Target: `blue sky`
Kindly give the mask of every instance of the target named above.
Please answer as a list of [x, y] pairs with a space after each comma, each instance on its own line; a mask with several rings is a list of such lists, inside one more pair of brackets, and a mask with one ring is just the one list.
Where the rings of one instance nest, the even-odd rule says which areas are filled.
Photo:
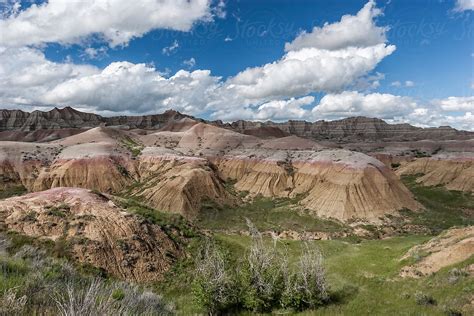
[[[118, 23], [116, 17], [131, 9], [118, 0], [103, 0], [110, 3], [110, 24], [107, 10], [97, 15], [97, 24], [88, 29], [73, 13], [83, 11], [90, 15], [91, 7], [63, 8], [52, 1], [24, 1], [2, 0], [3, 20], [0, 25], [5, 41], [0, 40], [0, 51], [4, 57], [29, 60], [4, 69], [0, 81], [10, 92], [0, 91], [0, 98], [5, 107], [18, 107], [26, 110], [60, 105], [69, 105], [107, 115], [157, 112], [169, 107], [207, 118], [230, 120], [239, 118], [263, 120], [306, 119], [332, 119], [354, 115], [378, 116], [392, 122], [405, 121], [422, 126], [447, 124], [471, 130], [474, 123], [473, 89], [474, 85], [474, 17], [472, 0], [441, 0], [317, 1], [250, 0], [232, 1], [194, 1], [195, 6], [183, 9], [180, 1], [166, 1], [164, 6], [153, 0], [144, 0], [142, 9], [159, 12], [163, 11], [158, 22], [141, 10], [125, 15]], [[378, 45], [382, 52], [372, 52], [370, 65], [360, 66], [360, 59], [346, 64], [347, 73], [328, 74], [335, 67], [325, 68], [324, 64], [333, 62], [333, 54], [345, 54], [353, 49], [372, 49]], [[295, 87], [289, 87], [293, 81], [286, 78], [294, 75], [286, 59], [301, 50], [313, 50], [310, 57], [322, 60], [323, 65], [308, 62], [294, 71], [310, 69], [307, 76], [295, 74]], [[356, 30], [340, 21], [346, 14], [355, 19], [363, 8], [372, 15], [361, 22], [377, 40], [350, 33]], [[25, 94], [11, 79], [16, 73], [31, 79], [39, 71], [46, 72], [45, 83], [20, 82], [24, 89], [31, 83], [34, 93]], [[135, 76], [123, 89], [111, 83], [110, 74], [125, 68]], [[294, 42], [304, 31], [314, 40], [310, 46], [296, 46], [285, 52], [285, 44]], [[181, 7], [180, 15], [167, 17], [165, 5]], [[316, 33], [329, 31], [333, 25], [338, 31], [321, 39], [316, 39]], [[347, 35], [349, 39], [335, 48], [327, 44]], [[199, 86], [180, 95], [175, 78], [184, 87]], [[276, 63], [268, 79], [264, 67]], [[28, 31], [25, 23], [41, 29]], [[78, 31], [68, 25], [76, 20]], [[56, 24], [51, 16], [60, 16]], [[326, 54], [328, 47], [332, 58], [321, 54]], [[112, 29], [120, 35], [107, 33]], [[162, 77], [162, 84], [154, 85]], [[120, 103], [129, 101], [129, 107]]]

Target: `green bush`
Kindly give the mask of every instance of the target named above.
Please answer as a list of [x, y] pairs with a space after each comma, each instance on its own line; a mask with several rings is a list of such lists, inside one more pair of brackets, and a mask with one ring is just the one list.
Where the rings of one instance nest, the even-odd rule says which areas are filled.
[[418, 305], [428, 306], [431, 305], [436, 305], [437, 303], [435, 299], [431, 296], [425, 294], [421, 292], [417, 292], [415, 295], [415, 300]]
[[238, 270], [213, 243], [206, 242], [196, 263], [196, 276], [193, 285], [193, 292], [196, 303], [211, 314], [218, 314], [227, 313], [232, 310], [241, 309], [259, 313], [272, 311], [281, 307], [300, 311], [307, 309], [312, 309], [328, 303], [329, 298], [322, 256], [318, 249], [312, 244], [306, 243], [295, 269], [290, 269], [286, 254], [279, 250], [275, 241], [272, 245], [266, 243], [252, 223], [248, 222], [252, 243], [246, 256], [238, 262]]
[[211, 314], [218, 314], [223, 313], [231, 309], [236, 305], [238, 296], [237, 293], [238, 288], [235, 284], [234, 274], [229, 269], [228, 263], [225, 259], [224, 255], [212, 241], [206, 240], [196, 264], [196, 277], [193, 283], [193, 292], [196, 303], [207, 310]]
[[261, 235], [249, 220], [248, 223], [252, 239], [252, 244], [241, 271], [239, 277], [242, 289], [242, 302], [244, 307], [249, 310], [256, 312], [270, 312], [274, 307], [278, 306], [284, 290], [285, 278], [287, 274], [287, 261], [284, 255], [276, 250], [276, 245], [270, 247], [265, 245]]
[[325, 271], [323, 265], [323, 258], [321, 253], [317, 247], [305, 242], [303, 251], [298, 264], [296, 272], [294, 272], [288, 277], [282, 300], [283, 307], [289, 308], [300, 311], [307, 309], [313, 309], [329, 302], [329, 298], [325, 276]]

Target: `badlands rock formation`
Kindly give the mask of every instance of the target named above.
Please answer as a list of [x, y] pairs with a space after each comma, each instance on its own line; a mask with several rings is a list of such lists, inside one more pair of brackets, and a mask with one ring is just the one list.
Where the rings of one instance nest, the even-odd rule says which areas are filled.
[[206, 159], [195, 157], [187, 157], [177, 151], [168, 151], [162, 147], [147, 147], [139, 157], [133, 157], [129, 150], [129, 146], [139, 146], [135, 135], [117, 129], [98, 127], [76, 135], [46, 144], [0, 142], [0, 187], [8, 187], [22, 185], [30, 191], [40, 191], [56, 187], [78, 187], [113, 193], [118, 193], [131, 186], [135, 188], [127, 193], [142, 198], [151, 206], [163, 211], [179, 213], [188, 217], [195, 217], [203, 200], [209, 199], [221, 204], [232, 204], [233, 199], [228, 195], [219, 179]]
[[[303, 121], [290, 121], [282, 123], [239, 121], [230, 124], [219, 121], [210, 122], [211, 124], [233, 130], [245, 134], [261, 137], [281, 137], [292, 135], [319, 140], [330, 140], [340, 142], [344, 142], [388, 140], [412, 141], [428, 139], [437, 140], [470, 139], [474, 138], [474, 133], [456, 130], [449, 127], [429, 128], [420, 128], [405, 124], [388, 124], [381, 119], [362, 117], [354, 117], [341, 120], [309, 122]], [[36, 111], [30, 113], [17, 110], [0, 110], [0, 140], [20, 140], [10, 133], [2, 136], [2, 131], [26, 131], [47, 130], [65, 128], [87, 128], [96, 127], [102, 124], [109, 126], [122, 126], [132, 129], [161, 129], [170, 122], [188, 118], [198, 121], [204, 121], [170, 110], [157, 115], [103, 117], [95, 114], [85, 113], [67, 107], [63, 109], [55, 109], [46, 112]]]
[[[41, 159], [35, 154], [33, 168], [29, 166], [18, 152], [11, 154], [11, 146], [0, 146], [0, 153], [10, 147], [10, 153], [4, 153], [3, 177], [18, 180], [30, 191], [42, 191], [53, 187], [72, 186], [117, 193], [127, 189], [127, 194], [140, 198], [153, 207], [160, 210], [179, 213], [191, 218], [196, 216], [203, 201], [209, 199], [221, 205], [235, 203], [235, 199], [224, 189], [223, 180], [235, 180], [235, 189], [247, 192], [254, 196], [259, 194], [270, 197], [301, 197], [301, 205], [317, 216], [334, 218], [343, 221], [357, 219], [378, 222], [379, 218], [403, 208], [418, 210], [420, 206], [391, 170], [379, 161], [363, 154], [339, 149], [326, 149], [316, 142], [294, 136], [265, 140], [202, 123], [193, 122], [188, 119], [180, 119], [166, 126], [166, 130], [144, 135], [114, 128], [100, 127], [40, 146], [41, 152], [50, 153]], [[130, 146], [141, 147], [147, 145], [137, 157], [133, 157]], [[31, 154], [32, 144], [20, 143], [25, 152]]]
[[209, 199], [220, 204], [233, 204], [233, 199], [223, 187], [223, 183], [217, 176], [208, 160], [203, 158], [184, 156], [175, 151], [159, 148], [147, 147], [143, 151], [139, 161], [138, 171], [143, 185], [131, 191], [132, 195], [142, 198], [147, 204], [157, 209], [181, 214], [185, 216], [193, 218], [197, 215], [203, 201]]
[[403, 164], [397, 171], [397, 175], [411, 175], [422, 174], [416, 180], [416, 182], [428, 186], [444, 185], [449, 190], [453, 190], [470, 192], [474, 192], [474, 153], [458, 153], [454, 154], [441, 154], [426, 158], [420, 158]]
[[160, 279], [162, 275], [182, 253], [179, 247], [172, 239], [160, 226], [151, 224], [133, 215], [127, 213], [102, 196], [97, 195], [85, 189], [73, 188], [56, 188], [45, 191], [7, 199], [0, 202], [0, 224], [8, 230], [29, 236], [45, 239], [56, 240], [62, 239], [69, 243], [72, 258], [82, 263], [86, 263], [105, 270], [109, 273], [123, 279], [138, 281], [151, 281]]
[[[299, 199], [301, 206], [318, 216], [334, 218], [343, 221], [357, 219], [378, 222], [379, 218], [405, 208], [416, 210], [422, 208], [390, 168], [391, 162], [401, 162], [398, 174], [426, 173], [419, 181], [428, 185], [445, 184], [448, 188], [472, 191], [472, 163], [439, 158], [463, 142], [464, 146], [470, 140], [446, 141], [440, 150], [433, 141], [411, 142], [424, 145], [434, 157], [414, 160], [413, 155], [406, 155], [407, 151], [416, 152], [408, 142], [391, 142], [391, 148], [402, 158], [396, 160], [390, 151], [386, 157], [373, 146], [384, 146], [378, 139], [404, 137], [415, 139], [421, 135], [439, 135], [440, 129], [421, 129], [404, 125], [390, 125], [375, 119], [357, 118], [331, 122], [301, 123], [259, 123], [240, 121], [236, 124], [224, 124], [218, 121], [211, 124], [172, 111], [150, 116], [105, 118], [93, 115], [87, 116], [71, 108], [34, 114], [44, 122], [50, 119], [57, 122], [50, 127], [83, 128], [88, 121], [101, 125], [68, 137], [43, 143], [0, 142], [0, 186], [24, 185], [29, 191], [45, 190], [53, 187], [72, 186], [114, 193], [125, 193], [144, 200], [151, 206], [164, 211], [179, 213], [192, 218], [196, 216], [203, 201], [209, 199], [221, 205], [236, 203], [234, 199], [224, 187], [224, 180], [233, 180], [237, 190], [250, 192], [250, 196], [286, 197]], [[385, 161], [386, 166], [377, 159], [359, 152], [341, 149], [332, 141], [317, 142], [308, 138], [350, 140], [367, 137], [375, 141], [363, 150]], [[30, 115], [3, 111], [3, 117], [8, 117], [8, 122], [3, 124], [4, 128], [32, 128]], [[446, 129], [453, 138], [469, 137], [469, 133]], [[343, 145], [350, 149], [358, 143], [363, 148], [363, 142]], [[250, 130], [254, 131], [259, 137], [243, 134]]]
[[453, 228], [446, 231], [440, 235], [430, 240], [426, 243], [412, 248], [408, 252], [401, 260], [415, 257], [420, 258], [419, 261], [412, 265], [404, 267], [400, 274], [409, 277], [418, 277], [431, 274], [438, 271], [443, 268], [463, 261], [468, 259], [474, 255], [474, 226], [463, 228]]
[[41, 111], [34, 111], [30, 113], [19, 110], [0, 110], [0, 131], [13, 130], [29, 131], [71, 128], [88, 128], [97, 127], [102, 124], [112, 126], [117, 126], [124, 125], [130, 128], [160, 128], [171, 121], [189, 117], [178, 112], [170, 110], [161, 114], [140, 116], [127, 116], [103, 117], [99, 115], [77, 111], [69, 106], [62, 109], [54, 108], [53, 110], [45, 112]]
[[213, 122], [214, 124], [237, 131], [241, 133], [258, 128], [275, 127], [280, 129], [287, 134], [319, 140], [325, 140], [329, 139], [344, 142], [365, 141], [369, 140], [373, 141], [385, 139], [409, 141], [428, 139], [440, 140], [445, 139], [470, 139], [474, 137], [472, 132], [459, 131], [447, 126], [436, 128], [427, 128], [425, 129], [412, 126], [408, 124], [389, 124], [380, 119], [363, 117], [352, 117], [340, 120], [308, 122], [306, 121], [296, 121], [292, 120], [283, 123], [265, 122], [251, 122], [239, 121], [229, 124], [225, 124], [219, 121]]
[[403, 208], [416, 210], [421, 208], [406, 187], [402, 184], [392, 171], [379, 161], [363, 154], [342, 150], [300, 151], [275, 151], [243, 151], [240, 155], [235, 152], [216, 159], [215, 162], [223, 178], [236, 180], [235, 186], [237, 190], [246, 191], [253, 195], [259, 194], [270, 197], [302, 197], [300, 204], [317, 216], [334, 218], [343, 221], [354, 219], [360, 219], [377, 222], [379, 218]]

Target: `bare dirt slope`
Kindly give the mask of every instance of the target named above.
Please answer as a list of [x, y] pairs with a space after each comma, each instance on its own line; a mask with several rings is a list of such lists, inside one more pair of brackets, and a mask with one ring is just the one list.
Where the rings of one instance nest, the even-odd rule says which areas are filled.
[[291, 151], [247, 150], [239, 153], [235, 151], [225, 156], [216, 158], [215, 162], [223, 178], [236, 180], [235, 188], [241, 191], [246, 191], [253, 195], [261, 195], [271, 197], [285, 197], [294, 198], [302, 195], [301, 205], [317, 216], [333, 218], [343, 221], [358, 219], [374, 222], [378, 222], [380, 217], [393, 213], [403, 208], [408, 208], [414, 210], [420, 209], [421, 205], [414, 200], [412, 195], [389, 168], [379, 161], [364, 154], [343, 150], [301, 151]]
[[469, 192], [474, 192], [474, 153], [452, 153], [450, 154], [441, 154], [426, 158], [420, 158], [409, 162], [403, 163], [401, 167], [397, 170], [397, 175], [420, 175], [416, 181], [424, 185], [429, 186], [444, 185], [448, 190], [453, 190]]
[[140, 177], [141, 185], [137, 186], [131, 193], [135, 196], [139, 197], [149, 205], [157, 209], [170, 212], [179, 213], [189, 218], [193, 218], [198, 214], [202, 202], [206, 200], [211, 200], [219, 204], [233, 204], [233, 197], [224, 189], [223, 182], [218, 176], [207, 159], [198, 157], [193, 157], [185, 156], [177, 152], [169, 149], [146, 147], [140, 157], [138, 170]]
[[105, 269], [109, 273], [121, 278], [137, 281], [149, 281], [161, 279], [162, 274], [172, 265], [174, 258], [181, 256], [181, 251], [178, 246], [159, 226], [148, 223], [133, 215], [127, 213], [102, 196], [97, 195], [85, 189], [73, 188], [55, 188], [43, 192], [31, 193], [21, 197], [16, 197], [3, 200], [0, 204], [0, 221], [9, 230], [33, 237], [57, 240], [62, 239], [69, 243], [72, 257], [79, 262], [90, 264], [96, 267]]
[[407, 259], [415, 257], [419, 260], [412, 265], [404, 267], [400, 274], [409, 277], [418, 277], [431, 274], [445, 267], [464, 261], [474, 255], [474, 226], [463, 228], [456, 228], [450, 229], [438, 236], [430, 240], [426, 243], [412, 248], [408, 252], [402, 259]]

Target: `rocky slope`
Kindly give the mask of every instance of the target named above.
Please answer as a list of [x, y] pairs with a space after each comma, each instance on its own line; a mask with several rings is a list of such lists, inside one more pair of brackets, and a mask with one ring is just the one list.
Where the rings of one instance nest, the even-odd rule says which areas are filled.
[[283, 123], [267, 122], [259, 122], [239, 121], [228, 124], [218, 121], [212, 122], [216, 125], [234, 130], [243, 133], [260, 128], [266, 128], [275, 127], [287, 134], [318, 140], [331, 140], [340, 142], [373, 141], [385, 139], [395, 140], [410, 141], [429, 139], [439, 140], [446, 139], [467, 139], [474, 138], [474, 133], [471, 132], [459, 131], [447, 126], [435, 128], [420, 128], [412, 126], [408, 124], [389, 124], [380, 119], [364, 117], [352, 117], [344, 119], [331, 121], [320, 121], [312, 122], [291, 120]]
[[71, 128], [89, 128], [96, 127], [102, 124], [112, 126], [124, 125], [130, 128], [157, 129], [162, 127], [170, 121], [189, 117], [178, 112], [170, 110], [161, 114], [138, 116], [126, 116], [104, 117], [95, 114], [82, 112], [76, 110], [70, 107], [66, 107], [62, 109], [55, 108], [47, 112], [37, 110], [30, 113], [19, 110], [0, 110], [0, 131], [12, 130], [29, 131], [56, 129]]
[[[474, 133], [456, 130], [449, 127], [427, 128], [423, 129], [406, 124], [389, 124], [380, 119], [363, 117], [353, 117], [345, 119], [330, 121], [323, 121], [311, 122], [291, 120], [283, 123], [267, 122], [237, 121], [233, 123], [224, 123], [220, 121], [209, 122], [214, 125], [246, 134], [263, 138], [282, 137], [291, 135], [318, 140], [327, 140], [339, 142], [375, 141], [379, 140], [410, 141], [429, 139], [437, 140], [470, 139], [474, 138]], [[205, 121], [170, 110], [161, 114], [138, 116], [126, 116], [104, 117], [94, 114], [81, 112], [69, 107], [61, 109], [55, 108], [48, 112], [36, 111], [30, 113], [17, 110], [0, 110], [0, 140], [14, 140], [15, 135], [1, 133], [7, 131], [31, 132], [40, 130], [86, 128], [96, 127], [102, 124], [109, 126], [122, 126], [133, 129], [162, 129], [171, 122], [187, 118], [197, 121]]]
[[215, 159], [215, 163], [223, 178], [235, 180], [235, 189], [248, 192], [252, 195], [260, 194], [269, 197], [287, 197], [292, 198], [301, 197], [300, 204], [314, 214], [320, 217], [332, 218], [344, 221], [361, 219], [369, 222], [377, 223], [379, 218], [405, 208], [416, 210], [421, 208], [408, 190], [399, 180], [392, 171], [379, 161], [363, 154], [341, 150], [303, 151], [278, 151], [256, 150], [243, 152], [239, 155], [235, 152]]
[[430, 157], [420, 158], [403, 163], [400, 168], [396, 171], [398, 175], [419, 175], [415, 182], [428, 186], [442, 185], [451, 190], [470, 192], [474, 192], [474, 153], [453, 153], [451, 154], [441, 154]]
[[408, 259], [413, 258], [418, 260], [412, 265], [407, 266], [403, 268], [400, 274], [406, 277], [418, 277], [428, 275], [434, 273], [442, 268], [461, 262], [468, 259], [474, 255], [474, 226], [463, 228], [453, 228], [446, 231], [440, 235], [430, 240], [426, 243], [412, 248], [408, 252], [402, 259]]
[[72, 258], [82, 263], [86, 263], [102, 269], [113, 275], [124, 279], [136, 281], [147, 281], [159, 280], [163, 274], [182, 253], [181, 249], [160, 226], [151, 224], [133, 215], [126, 213], [112, 202], [85, 189], [71, 188], [57, 188], [49, 190], [3, 200], [0, 204], [0, 224], [8, 230], [33, 237], [54, 240], [65, 240], [69, 244]]
[[148, 147], [136, 158], [130, 150], [142, 150], [141, 146], [131, 133], [104, 127], [98, 127], [76, 135], [45, 144], [38, 144], [15, 142], [0, 142], [0, 188], [22, 185], [30, 191], [40, 191], [56, 187], [79, 187], [111, 193], [118, 193], [132, 186], [135, 190], [129, 190], [129, 195], [144, 198], [147, 204], [160, 210], [178, 213], [188, 217], [195, 217], [203, 200], [210, 199], [220, 204], [232, 201], [223, 188], [222, 182], [217, 176], [206, 159], [195, 157], [187, 157], [178, 151], [169, 153], [164, 147]]
[[139, 161], [138, 171], [140, 175], [140, 184], [130, 192], [134, 196], [139, 197], [149, 205], [157, 209], [175, 213], [179, 213], [189, 218], [196, 217], [201, 207], [201, 203], [206, 200], [211, 200], [219, 204], [233, 204], [233, 199], [224, 188], [222, 180], [218, 178], [207, 159], [185, 156], [170, 150], [164, 150], [159, 148], [147, 147], [143, 151]]
[[[208, 124], [192, 122], [185, 118], [168, 125], [165, 130], [143, 135], [130, 131], [107, 127], [98, 127], [76, 135], [41, 145], [39, 152], [33, 144], [23, 143], [0, 143], [0, 158], [3, 151], [2, 176], [11, 183], [19, 182], [31, 191], [38, 191], [61, 186], [72, 186], [98, 190], [104, 192], [121, 192], [125, 189], [128, 194], [142, 199], [151, 206], [160, 210], [178, 213], [191, 218], [196, 216], [203, 201], [210, 200], [221, 205], [234, 204], [234, 200], [224, 188], [224, 180], [234, 180], [236, 190], [249, 192], [251, 196], [261, 195], [271, 197], [299, 198], [301, 206], [316, 216], [333, 218], [343, 221], [359, 219], [377, 223], [379, 218], [403, 208], [418, 210], [420, 206], [390, 168], [376, 159], [361, 153], [339, 149], [329, 149], [317, 142], [295, 136], [290, 136], [268, 140], [242, 134]], [[24, 154], [31, 156], [30, 160], [25, 160]]]

